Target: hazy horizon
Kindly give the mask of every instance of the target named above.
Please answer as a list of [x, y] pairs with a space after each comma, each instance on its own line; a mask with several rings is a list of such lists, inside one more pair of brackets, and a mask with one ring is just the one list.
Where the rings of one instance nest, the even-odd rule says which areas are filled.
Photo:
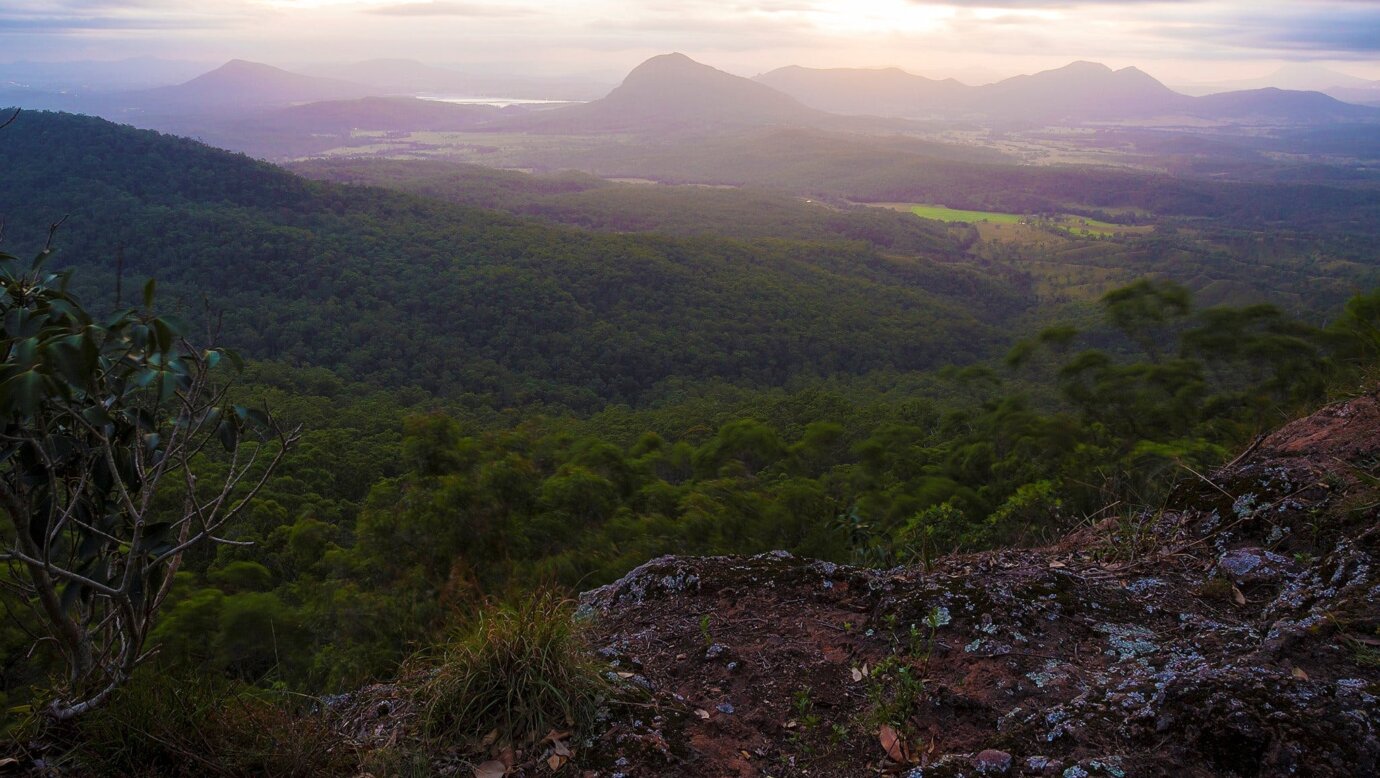
[[898, 68], [933, 78], [954, 77], [973, 85], [1089, 59], [1117, 68], [1135, 66], [1168, 83], [1208, 83], [1260, 78], [1289, 63], [1311, 63], [1361, 78], [1380, 79], [1380, 4], [1355, 0], [1319, 0], [1263, 9], [1239, 0], [1124, 0], [986, 0], [976, 3], [899, 0], [762, 0], [728, 3], [691, 0], [674, 6], [652, 0], [633, 2], [476, 2], [377, 0], [209, 0], [193, 7], [167, 0], [21, 0], [0, 10], [0, 39], [5, 42], [6, 64], [163, 59], [206, 70], [233, 58], [258, 61], [289, 69], [383, 58], [406, 58], [473, 72], [594, 78], [612, 82], [650, 56], [675, 50], [738, 75], [751, 76], [784, 66]]

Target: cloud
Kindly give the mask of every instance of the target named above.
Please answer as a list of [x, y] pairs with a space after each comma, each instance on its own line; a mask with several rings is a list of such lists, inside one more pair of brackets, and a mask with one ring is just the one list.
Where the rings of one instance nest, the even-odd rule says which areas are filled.
[[1250, 7], [1215, 13], [1196, 21], [1152, 26], [1145, 31], [1161, 38], [1190, 42], [1203, 47], [1226, 47], [1241, 53], [1265, 53], [1293, 59], [1338, 57], [1364, 59], [1373, 58], [1380, 50], [1380, 5], [1368, 2], [1335, 1], [1331, 2], [1309, 2], [1280, 7]]
[[933, 6], [944, 6], [965, 9], [1010, 9], [1051, 10], [1085, 6], [1116, 7], [1120, 6], [1143, 7], [1157, 5], [1165, 6], [1202, 4], [1204, 0], [976, 0], [972, 2], [964, 2], [960, 0], [908, 0], [912, 5]]
[[237, 2], [190, 4], [172, 0], [39, 0], [20, 7], [0, 6], [0, 34], [59, 34], [101, 30], [118, 31], [158, 31], [218, 28], [243, 19], [248, 8]]
[[438, 16], [461, 17], [505, 17], [526, 16], [534, 13], [531, 9], [520, 7], [503, 7], [492, 5], [452, 2], [445, 0], [436, 0], [431, 2], [414, 2], [381, 6], [368, 9], [366, 13], [376, 15], [407, 17], [431, 17]]

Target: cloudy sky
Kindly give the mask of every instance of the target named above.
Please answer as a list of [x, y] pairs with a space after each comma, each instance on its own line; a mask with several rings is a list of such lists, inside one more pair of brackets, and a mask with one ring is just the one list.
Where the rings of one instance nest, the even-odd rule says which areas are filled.
[[238, 57], [292, 67], [311, 62], [403, 57], [476, 68], [615, 77], [649, 55], [676, 50], [745, 76], [787, 64], [822, 66], [897, 66], [926, 75], [979, 81], [1089, 58], [1115, 66], [1136, 65], [1167, 81], [1183, 83], [1247, 78], [1264, 74], [1285, 62], [1319, 62], [1366, 78], [1380, 78], [1380, 0], [981, 0], [977, 2], [910, 0], [121, 0], [0, 0], [0, 61], [107, 59], [150, 56], [211, 62]]

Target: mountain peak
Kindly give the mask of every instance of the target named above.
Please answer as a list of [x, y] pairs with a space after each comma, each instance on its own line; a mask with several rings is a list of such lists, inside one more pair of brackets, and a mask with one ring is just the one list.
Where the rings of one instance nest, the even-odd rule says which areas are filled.
[[1061, 68], [1057, 68], [1056, 71], [1091, 73], [1113, 73], [1112, 69], [1104, 64], [1096, 62], [1083, 60], [1079, 60], [1071, 63]]
[[236, 58], [228, 61], [219, 67], [204, 75], [216, 73], [254, 73], [277, 72], [288, 72], [274, 66], [258, 62]]
[[314, 77], [292, 72], [267, 64], [240, 59], [232, 59], [219, 67], [176, 86], [162, 87], [141, 93], [142, 105], [157, 109], [166, 109], [174, 105], [183, 110], [194, 107], [198, 110], [223, 111], [237, 111], [252, 105], [281, 105], [319, 100], [356, 98], [365, 96], [367, 88], [341, 80]]
[[626, 77], [625, 82], [639, 78], [650, 76], [660, 77], [665, 76], [692, 73], [720, 73], [723, 72], [699, 62], [682, 53], [674, 52], [651, 57], [636, 67]]
[[819, 119], [816, 113], [775, 89], [696, 61], [681, 53], [669, 53], [650, 58], [631, 71], [620, 85], [602, 100], [551, 112], [543, 117], [542, 122], [552, 122], [585, 128], [661, 129], [711, 126], [790, 125], [809, 124]]

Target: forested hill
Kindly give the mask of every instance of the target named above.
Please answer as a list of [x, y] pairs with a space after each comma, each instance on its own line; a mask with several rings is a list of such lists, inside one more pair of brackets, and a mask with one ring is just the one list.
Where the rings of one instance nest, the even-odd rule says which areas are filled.
[[542, 400], [581, 409], [648, 399], [661, 382], [679, 377], [718, 378], [748, 385], [779, 384], [794, 377], [922, 368], [987, 354], [1000, 341], [999, 328], [1023, 307], [1023, 298], [1006, 284], [968, 270], [917, 258], [895, 259], [862, 241], [755, 241], [604, 234], [544, 224], [384, 190], [310, 182], [271, 166], [189, 141], [73, 115], [27, 112], [0, 137], [0, 212], [8, 226], [7, 249], [18, 254], [39, 249], [48, 223], [69, 215], [57, 238], [59, 265], [81, 269], [76, 278], [86, 296], [113, 301], [117, 258], [122, 256], [126, 291], [156, 276], [162, 305], [177, 307], [193, 321], [203, 317], [203, 297], [224, 316], [224, 341], [258, 358], [329, 367], [344, 377], [392, 386], [415, 385], [446, 395], [478, 395], [500, 406]]

